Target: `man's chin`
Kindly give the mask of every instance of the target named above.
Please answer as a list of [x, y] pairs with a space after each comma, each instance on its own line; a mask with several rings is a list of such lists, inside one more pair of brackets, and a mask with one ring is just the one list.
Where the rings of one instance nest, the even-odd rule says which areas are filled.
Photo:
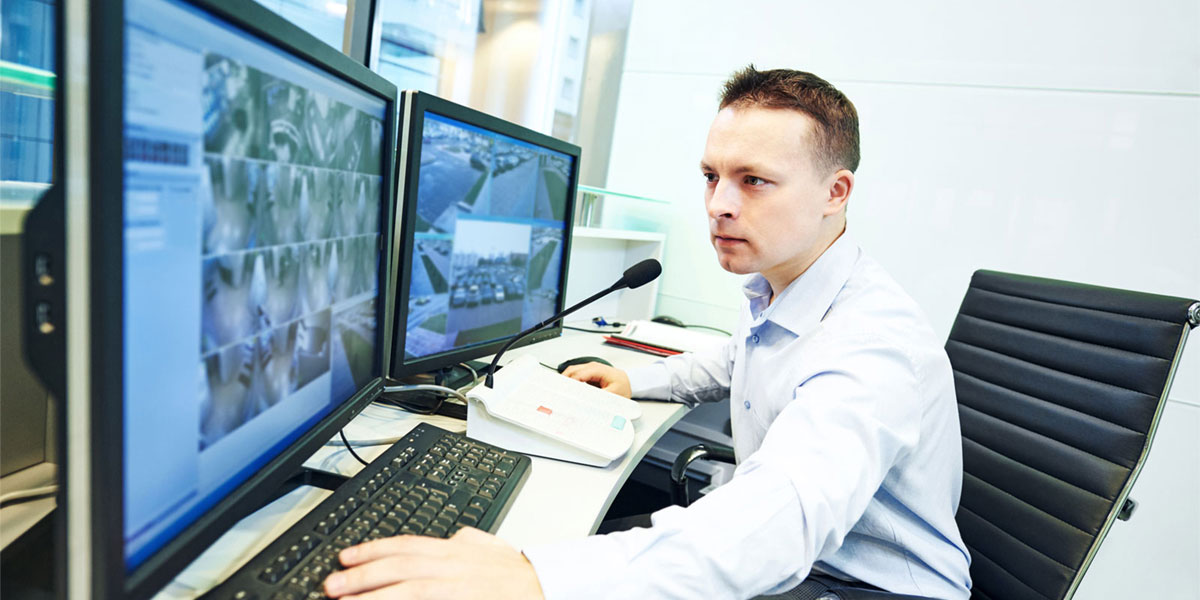
[[758, 272], [754, 267], [727, 255], [724, 255], [718, 250], [718, 262], [722, 269], [733, 274], [740, 275], [745, 275]]

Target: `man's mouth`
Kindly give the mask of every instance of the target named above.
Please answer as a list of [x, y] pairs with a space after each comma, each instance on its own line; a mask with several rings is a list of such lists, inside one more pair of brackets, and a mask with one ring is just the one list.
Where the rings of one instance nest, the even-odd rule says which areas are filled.
[[747, 243], [745, 239], [728, 236], [724, 236], [715, 234], [713, 236], [714, 244], [720, 247], [729, 247]]

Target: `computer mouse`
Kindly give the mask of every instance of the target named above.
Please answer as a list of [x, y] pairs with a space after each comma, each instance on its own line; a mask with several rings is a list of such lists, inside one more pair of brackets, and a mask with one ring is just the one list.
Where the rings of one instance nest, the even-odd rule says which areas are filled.
[[680, 320], [667, 315], [659, 315], [652, 318], [651, 321], [653, 322], [671, 325], [679, 327], [686, 327], [686, 325]]
[[611, 366], [611, 362], [603, 358], [592, 356], [581, 356], [562, 361], [557, 367], [557, 372], [562, 373], [569, 367], [575, 365], [593, 362], [600, 363], [606, 365]]

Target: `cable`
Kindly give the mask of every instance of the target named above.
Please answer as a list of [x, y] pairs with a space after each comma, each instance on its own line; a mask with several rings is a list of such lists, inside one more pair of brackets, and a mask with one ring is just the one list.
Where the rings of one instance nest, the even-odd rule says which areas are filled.
[[461, 392], [466, 389], [472, 386], [478, 381], [479, 377], [477, 371], [466, 362], [463, 362], [458, 364], [464, 367], [471, 373], [472, 377], [471, 382], [468, 384], [457, 389], [461, 394]]
[[343, 430], [339, 430], [339, 434], [346, 448], [352, 456], [364, 465], [369, 465], [369, 463], [356, 453], [348, 440], [345, 435]]
[[[413, 413], [425, 415], [440, 414], [465, 421], [467, 414], [467, 397], [460, 391], [445, 386], [432, 384], [413, 384], [411, 385], [385, 386], [383, 390], [384, 394], [378, 401], [382, 403], [394, 406]], [[440, 394], [431, 401], [427, 398], [422, 401], [407, 401], [397, 397], [388, 397], [387, 394], [402, 394], [406, 392], [421, 392], [436, 392]], [[455, 397], [462, 402], [456, 402], [446, 403], [446, 396]]]
[[[403, 439], [403, 437], [392, 437], [388, 438], [380, 438], [349, 441], [351, 446], [360, 447], [367, 447], [383, 445], [391, 445]], [[330, 446], [345, 445], [341, 443], [335, 440], [329, 440], [325, 445]]]
[[616, 328], [624, 327], [627, 323], [615, 322], [608, 322], [601, 316], [597, 316], [592, 319], [592, 323], [596, 325], [601, 327], [608, 326]]
[[12, 492], [0, 496], [0, 505], [20, 500], [22, 501], [31, 500], [55, 493], [58, 488], [57, 484], [45, 486]]
[[569, 326], [564, 325], [563, 327], [564, 329], [580, 331], [589, 333], [606, 334], [618, 333], [618, 330], [601, 330]]
[[400, 393], [414, 391], [438, 391], [457, 398], [465, 404], [469, 401], [464, 394], [457, 390], [444, 386], [432, 384], [414, 384], [410, 385], [385, 386], [382, 393]]
[[731, 332], [718, 328], [704, 325], [696, 324], [685, 324], [684, 327], [689, 328], [693, 328], [706, 329], [718, 332], [723, 334], [727, 336], [732, 336]]

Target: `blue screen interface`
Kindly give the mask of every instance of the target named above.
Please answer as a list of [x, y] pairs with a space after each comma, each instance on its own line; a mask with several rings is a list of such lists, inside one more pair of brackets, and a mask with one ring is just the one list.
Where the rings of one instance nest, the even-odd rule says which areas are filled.
[[406, 359], [422, 358], [492, 342], [513, 335], [553, 315], [560, 306], [560, 274], [565, 256], [564, 235], [568, 222], [567, 202], [576, 161], [575, 157], [432, 112], [424, 112], [415, 206], [409, 197], [405, 211], [416, 209], [404, 348]]
[[329, 413], [380, 374], [378, 313], [384, 162], [383, 140], [388, 102], [193, 6], [172, 0], [127, 0], [124, 33], [124, 306], [124, 548], [127, 569], [137, 567]]

